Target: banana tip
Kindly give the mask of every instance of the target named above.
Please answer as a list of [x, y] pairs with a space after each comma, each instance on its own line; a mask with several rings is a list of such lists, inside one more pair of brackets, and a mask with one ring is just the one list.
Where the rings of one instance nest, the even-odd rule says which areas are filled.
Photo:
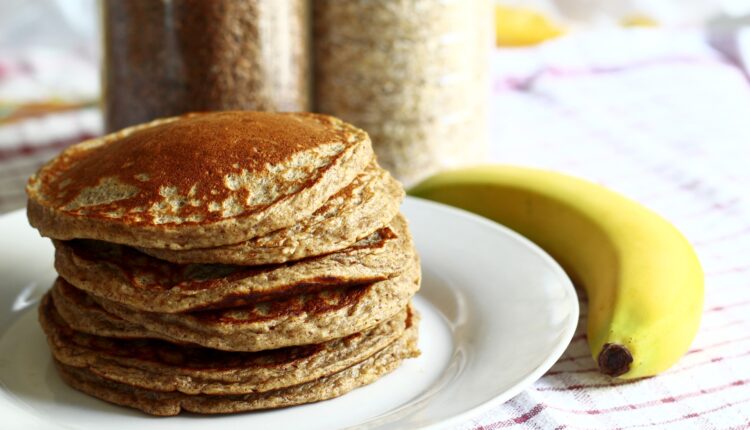
[[620, 376], [628, 372], [633, 361], [633, 357], [629, 350], [622, 345], [607, 343], [603, 347], [598, 356], [598, 366], [601, 372], [604, 374], [614, 377]]

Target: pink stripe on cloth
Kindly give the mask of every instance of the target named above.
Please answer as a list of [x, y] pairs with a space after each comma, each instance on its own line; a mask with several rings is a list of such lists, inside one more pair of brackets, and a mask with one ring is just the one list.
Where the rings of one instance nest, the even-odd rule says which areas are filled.
[[538, 404], [523, 414], [516, 417], [497, 422], [492, 423], [488, 425], [484, 425], [476, 427], [476, 430], [490, 430], [510, 427], [526, 423], [532, 418], [536, 416], [543, 411], [547, 406], [543, 404]]
[[750, 383], [750, 378], [743, 380], [738, 380], [733, 382], [708, 389], [703, 389], [674, 396], [663, 397], [658, 399], [633, 404], [619, 405], [614, 407], [597, 409], [570, 409], [554, 406], [546, 406], [567, 413], [580, 414], [596, 415], [617, 412], [632, 411], [664, 404], [669, 403], [674, 403], [681, 400], [716, 393]]
[[[720, 406], [700, 411], [687, 414], [677, 418], [652, 423], [631, 425], [618, 427], [616, 429], [627, 429], [648, 427], [659, 428], [658, 426], [686, 421], [729, 408], [744, 404], [750, 401], [750, 397], [739, 400], [726, 403]], [[746, 425], [750, 423], [746, 422]]]
[[[526, 423], [547, 409], [555, 409], [572, 414], [589, 415], [599, 415], [609, 412], [636, 411], [645, 406], [653, 406], [669, 404], [677, 402], [678, 398], [670, 397], [640, 404], [625, 405], [616, 407], [609, 410], [596, 410], [568, 411], [561, 409], [552, 407], [549, 405], [541, 403], [536, 404], [528, 411], [519, 416], [485, 425], [474, 427], [477, 430], [489, 430], [512, 427]], [[633, 428], [651, 427], [658, 428], [657, 426], [667, 424], [679, 422], [692, 419], [724, 409], [746, 403], [750, 400], [750, 398], [744, 398], [737, 401], [727, 403], [717, 407], [697, 412], [689, 413], [673, 419], [650, 423], [611, 427], [614, 430], [621, 430]], [[581, 427], [574, 425], [564, 424], [554, 429], [564, 429], [597, 430], [597, 428]], [[714, 392], [719, 392], [724, 390], [717, 390], [710, 392], [700, 392], [695, 395], [705, 395]], [[723, 389], [735, 387], [734, 386], [723, 387]], [[683, 396], [683, 398], [694, 397], [692, 396]]]
[[600, 74], [610, 74], [630, 69], [657, 66], [662, 66], [666, 64], [678, 65], [717, 66], [721, 67], [724, 64], [731, 64], [728, 62], [724, 63], [715, 61], [715, 59], [709, 60], [703, 58], [687, 57], [684, 58], [676, 57], [665, 59], [653, 59], [615, 66], [607, 67], [564, 67], [546, 66], [537, 70], [530, 76], [505, 76], [497, 78], [493, 82], [493, 91], [496, 93], [508, 90], [528, 90], [532, 85], [534, 80], [544, 77], [565, 78], [578, 78]]
[[16, 158], [32, 157], [42, 152], [53, 150], [60, 150], [66, 148], [66, 147], [84, 140], [94, 137], [93, 135], [81, 134], [81, 135], [71, 138], [56, 140], [39, 145], [32, 145], [25, 143], [20, 143], [16, 146], [12, 148], [0, 148], [0, 168], [2, 163]]

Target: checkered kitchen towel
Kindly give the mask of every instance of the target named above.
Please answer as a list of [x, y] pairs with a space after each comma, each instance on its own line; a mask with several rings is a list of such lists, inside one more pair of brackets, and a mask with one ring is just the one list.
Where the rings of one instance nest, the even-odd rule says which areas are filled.
[[[582, 303], [582, 319], [572, 343], [557, 364], [527, 391], [459, 427], [466, 429], [532, 428], [545, 429], [731, 429], [750, 428], [750, 193], [750, 86], [743, 71], [706, 46], [701, 35], [646, 30], [574, 35], [535, 48], [499, 51], [494, 55], [493, 160], [555, 169], [592, 179], [644, 203], [673, 221], [695, 245], [706, 272], [706, 302], [701, 331], [687, 355], [673, 368], [657, 377], [630, 383], [618, 382], [598, 374], [587, 348], [585, 335], [586, 303]], [[0, 211], [24, 205], [22, 184], [36, 167], [68, 143], [101, 131], [99, 114], [94, 110], [83, 110], [0, 127]]]

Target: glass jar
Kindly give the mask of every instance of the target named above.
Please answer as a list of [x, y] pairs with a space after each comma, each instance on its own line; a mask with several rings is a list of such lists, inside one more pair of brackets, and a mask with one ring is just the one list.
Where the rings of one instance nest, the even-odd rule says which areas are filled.
[[489, 57], [492, 44], [492, 4], [490, 0], [397, 0], [379, 1], [357, 0], [315, 0], [313, 10], [313, 34], [315, 61], [315, 100], [317, 110], [340, 117], [366, 130], [370, 135], [380, 163], [407, 185], [441, 169], [483, 160], [488, 145]]
[[104, 0], [102, 4], [104, 65], [103, 86], [106, 129], [112, 131], [156, 118], [177, 115], [185, 112], [240, 109], [278, 111], [309, 111], [309, 24], [307, 0]]

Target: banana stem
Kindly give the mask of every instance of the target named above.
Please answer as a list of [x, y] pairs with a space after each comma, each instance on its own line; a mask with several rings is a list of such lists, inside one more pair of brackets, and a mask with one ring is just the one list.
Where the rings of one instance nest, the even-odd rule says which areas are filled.
[[598, 367], [602, 373], [614, 377], [622, 375], [628, 372], [633, 361], [633, 357], [630, 351], [625, 346], [617, 344], [605, 343], [602, 349], [598, 356]]

